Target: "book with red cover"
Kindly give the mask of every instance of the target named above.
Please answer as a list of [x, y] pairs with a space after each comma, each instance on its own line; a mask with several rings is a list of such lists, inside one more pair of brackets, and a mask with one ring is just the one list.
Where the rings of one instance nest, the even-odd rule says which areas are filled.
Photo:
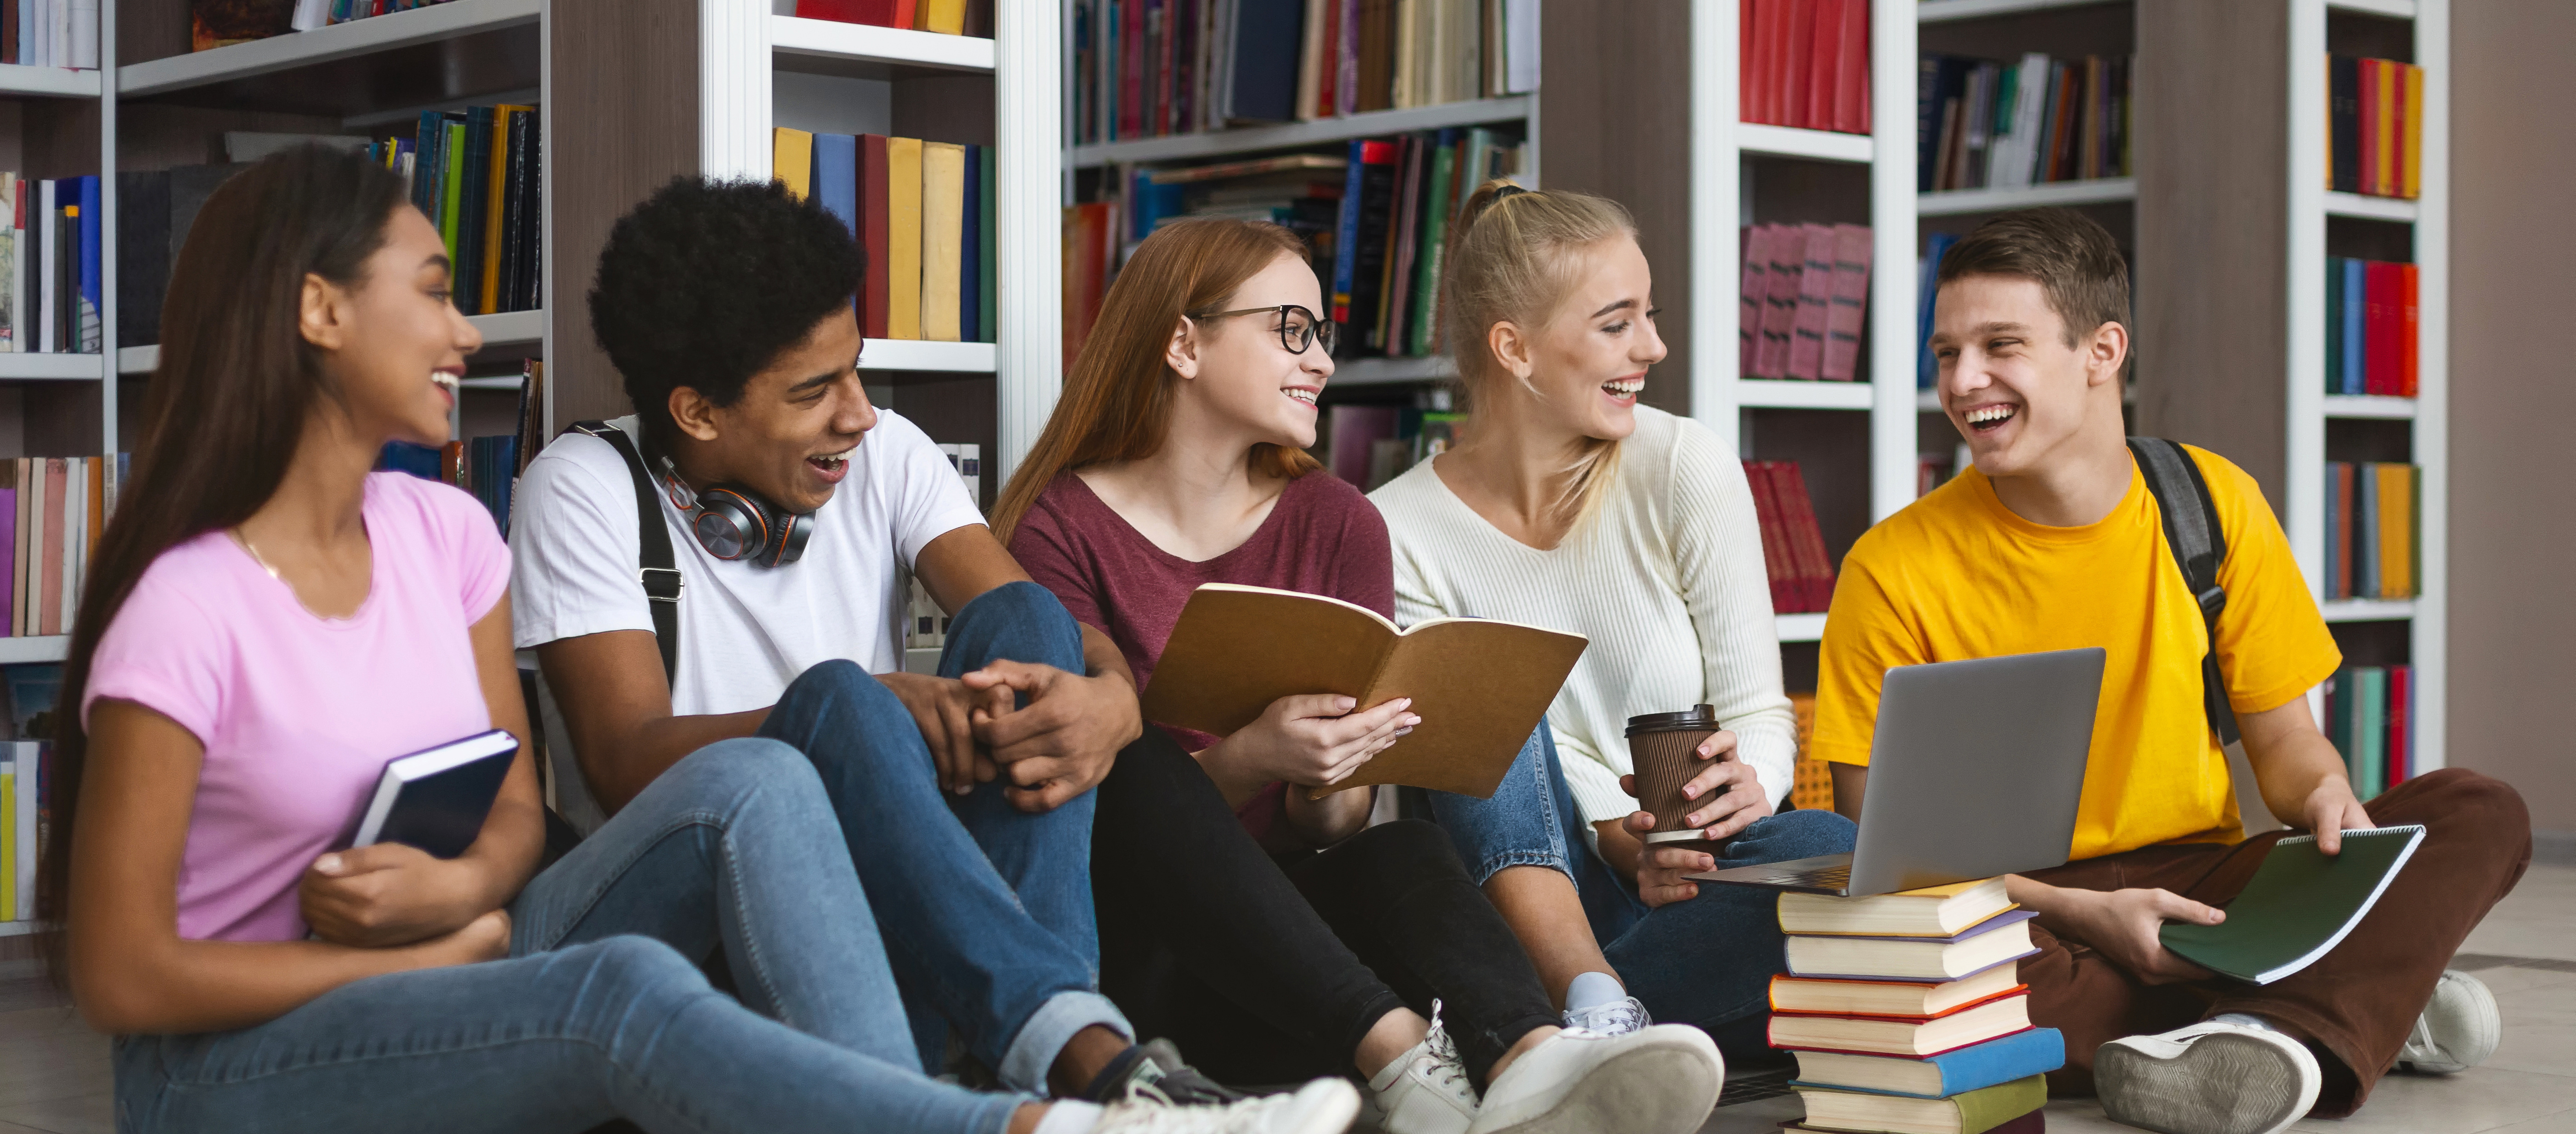
[[1757, 93], [1760, 77], [1757, 0], [1738, 0], [1739, 76], [1739, 119], [1748, 122], [1758, 121]]
[[1818, 377], [1828, 381], [1855, 381], [1860, 340], [1864, 327], [1869, 272], [1873, 248], [1873, 230], [1865, 225], [1839, 224], [1832, 227], [1835, 241], [1823, 357]]
[[2384, 747], [2384, 782], [2379, 788], [2383, 791], [2394, 787], [2411, 776], [2413, 690], [2412, 667], [2407, 665], [2387, 666], [2387, 735]]
[[1742, 465], [1755, 507], [1771, 600], [1775, 613], [1791, 613], [1800, 611], [1797, 569], [1784, 526], [1781, 522], [1770, 462], [1743, 461]]
[[1803, 267], [1796, 299], [1789, 354], [1783, 377], [1798, 380], [1816, 380], [1820, 375], [1829, 310], [1832, 304], [1836, 235], [1832, 225], [1806, 224], [1798, 227], [1802, 245]]
[[2383, 190], [2378, 174], [2381, 160], [2378, 151], [2380, 105], [2379, 90], [2382, 79], [2379, 60], [2364, 58], [2359, 61], [2360, 95], [2360, 132], [2359, 143], [2360, 175], [2360, 193], [2368, 195], [2381, 195]]
[[1063, 271], [1067, 274], [1062, 290], [1063, 367], [1070, 371], [1099, 313], [1105, 293], [1109, 260], [1113, 241], [1111, 205], [1097, 202], [1068, 207], [1063, 225]]
[[1916, 1023], [1949, 1016], [2004, 999], [2025, 994], [2030, 990], [2028, 984], [2017, 984], [2010, 988], [1954, 1006], [1941, 1012], [1924, 1014], [1904, 1013], [1900, 1014], [1835, 1012], [1783, 1009], [1775, 1006], [1770, 1010], [1776, 1015], [1831, 1017], [1899, 1021]]
[[2413, 397], [2418, 396], [2420, 361], [2419, 355], [2420, 325], [2419, 305], [2420, 274], [2418, 265], [2411, 263], [2397, 264], [2397, 372], [2393, 385], [2398, 396]]
[[2065, 65], [2057, 75], [2058, 80], [2055, 107], [2055, 124], [2050, 135], [2052, 142], [2048, 161], [2049, 181], [2072, 180], [2075, 176], [2074, 159], [2079, 132], [2080, 90], [2079, 65]]
[[1866, 4], [1869, 0], [1814, 0], [1812, 39], [1809, 52], [1802, 62], [1804, 71], [1803, 82], [1806, 120], [1799, 124], [1810, 129], [1835, 130], [1836, 103], [1842, 30], [1847, 7]]
[[1747, 122], [1777, 124], [1779, 87], [1776, 73], [1779, 54], [1784, 45], [1779, 41], [1788, 0], [1750, 0], [1753, 13], [1749, 29], [1739, 27], [1744, 58], [1743, 65], [1749, 77], [1750, 90], [1739, 116]]
[[1779, 35], [1780, 53], [1774, 64], [1778, 125], [1805, 129], [1810, 123], [1806, 97], [1806, 71], [1813, 49], [1815, 0], [1787, 0], [1783, 15], [1784, 28]]
[[[1986, 1130], [1983, 1134], [2045, 1134], [2045, 1110], [2034, 1110]], [[1812, 1126], [1800, 1121], [1789, 1121], [1781, 1124], [1781, 1129], [1791, 1131], [1815, 1131], [1824, 1134], [1851, 1134], [1834, 1128]]]
[[1828, 609], [1834, 583], [1834, 568], [1823, 542], [1814, 509], [1798, 465], [1794, 462], [1776, 462], [1775, 481], [1779, 510], [1794, 552], [1799, 571], [1801, 612], [1821, 612]]
[[887, 135], [859, 135], [857, 180], [861, 222], [859, 234], [866, 261], [860, 307], [863, 335], [868, 338], [889, 338], [889, 305], [891, 292], [888, 265], [890, 243]]
[[1838, 42], [1833, 123], [1829, 128], [1842, 132], [1867, 134], [1871, 130], [1869, 61], [1870, 5], [1866, 0], [1845, 0]]
[[2355, 546], [2355, 495], [2356, 491], [2355, 468], [2351, 462], [2332, 462], [2329, 467], [2336, 480], [2334, 495], [2336, 514], [2332, 530], [2339, 545], [2334, 555], [2335, 575], [2328, 581], [2329, 597], [2346, 598], [2353, 594], [2353, 563]]
[[795, 10], [796, 17], [879, 26], [909, 28], [913, 21], [914, 0], [797, 0]]
[[2401, 284], [2397, 263], [2371, 261], [2364, 265], [2364, 302], [2365, 394], [2396, 396], [2400, 372], [2399, 353], [2401, 333], [2398, 303]]

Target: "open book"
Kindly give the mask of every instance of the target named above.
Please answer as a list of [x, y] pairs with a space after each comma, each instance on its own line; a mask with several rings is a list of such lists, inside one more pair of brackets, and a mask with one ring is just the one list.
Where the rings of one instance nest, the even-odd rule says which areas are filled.
[[1338, 599], [1275, 589], [1227, 584], [1203, 584], [1191, 594], [1142, 697], [1142, 714], [1149, 720], [1224, 736], [1243, 728], [1282, 696], [1322, 693], [1352, 695], [1363, 709], [1397, 697], [1410, 697], [1422, 724], [1323, 794], [1374, 784], [1404, 784], [1484, 798], [1491, 795], [1588, 643], [1582, 636], [1494, 620], [1456, 618], [1427, 621], [1403, 631], [1375, 612]]

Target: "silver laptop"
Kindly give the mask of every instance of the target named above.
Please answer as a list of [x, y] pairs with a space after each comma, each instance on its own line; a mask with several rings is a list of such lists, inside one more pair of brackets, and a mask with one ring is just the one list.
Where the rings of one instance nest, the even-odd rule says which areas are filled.
[[2098, 647], [1891, 668], [1884, 677], [1855, 852], [1687, 875], [1695, 880], [1848, 896], [1874, 895], [2053, 867], [2068, 861], [2106, 654]]

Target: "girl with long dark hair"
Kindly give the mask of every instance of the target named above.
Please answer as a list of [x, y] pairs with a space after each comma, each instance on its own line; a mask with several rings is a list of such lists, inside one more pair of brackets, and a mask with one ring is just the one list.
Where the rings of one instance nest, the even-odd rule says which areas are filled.
[[[449, 264], [439, 234], [406, 202], [401, 180], [353, 156], [308, 147], [264, 160], [209, 199], [176, 263], [133, 482], [102, 541], [70, 648], [55, 782], [61, 794], [43, 888], [44, 915], [66, 926], [68, 976], [80, 1010], [115, 1041], [118, 1128], [125, 1131], [582, 1130], [621, 1115], [654, 1131], [995, 1131], [1338, 1131], [1358, 1103], [1337, 1081], [1215, 1112], [1132, 1098], [1106, 1108], [973, 1092], [923, 1076], [867, 902], [839, 840], [833, 812], [808, 761], [783, 743], [745, 738], [708, 747], [667, 771], [593, 836], [532, 881], [542, 840], [537, 784], [524, 748], [476, 842], [453, 860], [392, 843], [345, 849], [355, 815], [388, 758], [494, 728], [528, 732], [509, 641], [508, 554], [487, 514], [457, 490], [369, 467], [387, 440], [439, 443], [475, 332], [449, 302]], [[712, 989], [693, 962], [723, 948], [741, 1003]]]

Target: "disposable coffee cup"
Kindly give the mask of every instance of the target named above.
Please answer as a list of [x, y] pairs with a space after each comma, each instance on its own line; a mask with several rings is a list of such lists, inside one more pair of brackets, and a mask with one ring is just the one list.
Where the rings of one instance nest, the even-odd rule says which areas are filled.
[[1630, 748], [1640, 807], [1655, 816], [1654, 828], [1643, 836], [1649, 844], [1704, 839], [1703, 831], [1686, 827], [1685, 818], [1697, 807], [1716, 797], [1692, 801], [1681, 793], [1685, 785], [1714, 762], [1699, 755], [1698, 747], [1721, 728], [1712, 705], [1700, 704], [1687, 711], [1641, 715], [1629, 718], [1625, 734]]

